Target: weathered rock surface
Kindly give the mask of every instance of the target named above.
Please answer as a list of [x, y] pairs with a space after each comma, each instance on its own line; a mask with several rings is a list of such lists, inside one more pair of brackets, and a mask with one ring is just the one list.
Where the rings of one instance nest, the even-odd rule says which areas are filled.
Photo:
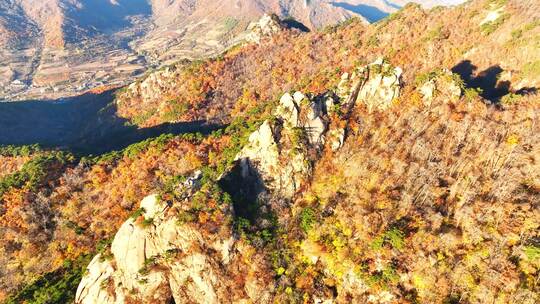
[[165, 92], [171, 88], [175, 85], [174, 80], [176, 75], [176, 68], [172, 67], [168, 67], [164, 69], [150, 74], [140, 82], [135, 82], [129, 85], [126, 92], [129, 96], [135, 96], [140, 97], [143, 103], [148, 103], [162, 97], [161, 93]]
[[343, 74], [340, 82], [338, 86], [337, 94], [349, 105], [361, 102], [365, 104], [370, 112], [377, 111], [382, 111], [387, 109], [391, 106], [393, 101], [399, 96], [400, 91], [402, 70], [398, 67], [394, 67], [382, 59], [377, 59], [375, 62], [356, 69], [350, 76], [348, 73]]
[[249, 32], [246, 36], [246, 41], [255, 43], [259, 44], [265, 37], [270, 37], [275, 34], [281, 32], [286, 27], [281, 21], [277, 15], [273, 14], [265, 14], [260, 20], [256, 22], [252, 22], [248, 27]]
[[[92, 261], [77, 290], [75, 303], [126, 303], [130, 302], [145, 303], [169, 303], [173, 298], [176, 303], [223, 303], [223, 299], [229, 295], [233, 280], [226, 268], [238, 260], [235, 240], [231, 228], [226, 221], [222, 226], [213, 229], [213, 233], [206, 233], [201, 229], [185, 223], [179, 223], [172, 206], [166, 202], [160, 201], [156, 195], [150, 195], [141, 202], [142, 217], [128, 219], [121, 227], [114, 238], [111, 248], [111, 258], [98, 254]], [[242, 295], [239, 300], [253, 301], [257, 299], [267, 299], [269, 287], [255, 278], [242, 293], [242, 286], [233, 286]], [[200, 172], [183, 184], [182, 195], [187, 203], [197, 191], [199, 186]], [[232, 214], [232, 208], [228, 205], [223, 207], [223, 215]], [[258, 264], [253, 264], [254, 272]], [[250, 299], [250, 295], [257, 297]]]
[[438, 96], [443, 96], [445, 102], [455, 100], [459, 98], [462, 94], [462, 89], [458, 79], [455, 78], [460, 76], [454, 75], [450, 70], [444, 69], [432, 75], [419, 87], [419, 91], [422, 96], [423, 101], [426, 106], [429, 106], [434, 98]]
[[333, 106], [335, 102], [330, 98], [309, 98], [300, 92], [296, 92], [292, 95], [287, 93], [280, 98], [280, 103], [274, 112], [275, 121], [265, 121], [256, 132], [251, 134], [248, 145], [235, 157], [240, 163], [244, 177], [248, 176], [251, 170], [255, 170], [262, 178], [266, 187], [284, 197], [291, 198], [304, 182], [311, 172], [311, 160], [308, 154], [309, 149], [321, 150], [326, 142], [328, 135], [331, 142], [332, 149], [339, 149], [343, 144], [345, 133], [344, 129], [329, 130], [329, 125], [328, 106]]
[[104, 260], [100, 253], [93, 258], [93, 259], [88, 266], [86, 275], [82, 278], [77, 291], [77, 299], [78, 303], [117, 303], [121, 300], [119, 295], [118, 301], [102, 288], [109, 280], [114, 273], [114, 269], [110, 261]]

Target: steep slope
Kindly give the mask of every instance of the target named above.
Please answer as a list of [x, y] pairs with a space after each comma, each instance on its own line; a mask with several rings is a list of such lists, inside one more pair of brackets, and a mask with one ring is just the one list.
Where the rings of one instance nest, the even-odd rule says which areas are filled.
[[130, 25], [129, 17], [140, 15], [148, 17], [151, 13], [151, 7], [146, 0], [125, 1], [127, 0], [107, 1], [99, 1], [77, 0], [73, 1], [57, 0], [32, 1], [30, 0], [16, 0], [24, 11], [27, 17], [38, 25], [43, 33], [44, 39], [44, 48], [61, 49], [65, 47], [67, 43], [79, 43], [83, 40], [86, 40], [97, 34], [112, 33]]
[[[40, 51], [31, 49], [39, 40], [39, 27], [28, 18], [22, 8], [14, 1], [9, 0], [0, 2], [0, 58], [2, 58], [2, 63], [0, 63], [0, 87], [6, 88], [16, 79], [23, 81], [27, 80], [27, 76], [32, 72], [32, 60], [35, 54]], [[0, 92], [4, 90], [0, 88]]]
[[[227, 47], [239, 42], [235, 37], [243, 32], [251, 21], [259, 19], [264, 13], [274, 13], [281, 17], [290, 17], [313, 29], [337, 23], [345, 20], [355, 15], [340, 8], [335, 7], [322, 1], [310, 1], [296, 0], [280, 1], [276, 0], [254, 1], [220, 0], [222, 1], [199, 1], [193, 3], [182, 1], [176, 1], [164, 3], [154, 1], [155, 21], [159, 26], [152, 31], [143, 39], [135, 44], [137, 51], [146, 54], [150, 60], [155, 62], [174, 63], [180, 58], [197, 58], [202, 54], [209, 55], [216, 55], [220, 53]], [[167, 46], [165, 51], [163, 45]]]
[[[201, 171], [163, 196], [148, 196], [141, 203], [140, 212], [123, 224], [113, 240], [109, 256], [96, 255], [77, 290], [76, 303], [174, 302], [216, 303], [250, 301], [261, 303], [286, 302], [371, 303], [434, 303], [464, 299], [469, 302], [535, 303], [538, 299], [533, 275], [539, 271], [537, 232], [540, 215], [537, 209], [539, 170], [534, 153], [540, 143], [534, 126], [512, 125], [519, 120], [534, 121], [538, 116], [538, 103], [524, 105], [528, 110], [513, 108], [507, 115], [495, 112], [479, 100], [461, 98], [461, 79], [446, 69], [419, 81], [417, 89], [402, 92], [401, 71], [381, 59], [343, 75], [336, 92], [328, 91], [319, 96], [285, 93], [272, 113], [249, 138], [230, 166], [214, 175], [225, 194], [196, 193], [201, 186]], [[254, 250], [268, 253], [275, 277], [268, 277], [268, 264], [258, 259], [247, 272], [260, 274], [235, 283], [232, 293], [224, 291], [231, 279], [223, 269], [245, 269], [241, 255]], [[228, 233], [215, 240], [215, 234], [197, 225], [212, 225], [217, 232], [228, 226], [221, 212], [228, 206], [239, 236]], [[489, 221], [498, 221], [500, 225], [494, 231], [489, 228]], [[483, 146], [489, 153], [482, 157], [477, 146]], [[522, 137], [532, 146], [519, 147]], [[518, 232], [527, 234], [520, 242]], [[504, 216], [510, 209], [515, 216]], [[444, 136], [444, 145], [437, 139]]]
[[65, 16], [59, 0], [46, 0], [44, 1], [17, 1], [31, 21], [38, 25], [43, 34], [44, 43], [44, 47], [55, 48], [62, 48], [65, 44], [65, 39], [63, 31], [63, 27]]
[[13, 46], [17, 46], [23, 42], [23, 37], [29, 38], [35, 35], [35, 29], [33, 24], [26, 17], [24, 12], [20, 6], [19, 6], [12, 0], [0, 3], [0, 46], [4, 47]]
[[436, 6], [447, 5], [457, 5], [462, 3], [466, 1], [460, 0], [415, 0], [411, 1], [405, 0], [393, 0], [388, 2], [393, 4], [395, 5], [404, 6], [408, 3], [412, 2], [420, 4], [424, 7], [427, 8], [432, 8]]
[[[537, 17], [520, 1], [474, 1], [458, 8], [429, 11], [411, 5], [379, 24], [368, 26], [356, 21], [312, 33], [285, 31], [230, 51], [218, 58], [171, 67], [118, 92], [118, 101], [108, 107], [135, 123], [146, 127], [208, 119], [225, 122], [227, 127], [210, 134], [164, 136], [136, 144], [122, 151], [83, 159], [59, 152], [10, 147], [0, 151], [6, 162], [4, 177], [0, 181], [1, 215], [0, 289], [11, 303], [44, 299], [57, 304], [72, 301], [81, 278], [77, 302], [122, 294], [137, 299], [157, 295], [156, 302], [191, 297], [200, 302], [211, 302], [204, 295], [236, 300], [256, 299], [260, 302], [411, 303], [538, 303], [539, 243], [539, 185], [538, 88], [540, 73], [537, 68], [539, 29]], [[156, 243], [144, 250], [137, 241], [127, 253], [124, 241], [132, 232]], [[231, 250], [217, 250], [213, 244], [229, 240], [232, 235]], [[194, 193], [184, 191], [192, 176], [198, 183]], [[126, 292], [118, 283], [123, 281], [135, 288]], [[101, 274], [110, 278], [94, 285]], [[223, 252], [231, 254], [229, 262], [223, 259]], [[180, 288], [175, 279], [184, 279]]]

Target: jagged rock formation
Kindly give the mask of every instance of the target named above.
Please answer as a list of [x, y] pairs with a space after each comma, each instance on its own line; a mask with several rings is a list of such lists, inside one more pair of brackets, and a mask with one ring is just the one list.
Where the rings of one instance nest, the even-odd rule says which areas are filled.
[[369, 112], [380, 110], [384, 110], [390, 107], [393, 101], [399, 96], [401, 83], [400, 78], [403, 71], [398, 67], [394, 67], [380, 58], [374, 62], [366, 66], [357, 68], [351, 75], [344, 73], [338, 86], [338, 95], [345, 100], [345, 104], [350, 105], [362, 102], [367, 106]]
[[[240, 285], [233, 286], [232, 275], [226, 268], [245, 266], [238, 251], [246, 249], [246, 245], [238, 244], [226, 219], [232, 215], [231, 205], [220, 205], [213, 215], [224, 220], [221, 225], [212, 227], [210, 232], [203, 228], [194, 226], [179, 220], [178, 214], [194, 200], [194, 195], [199, 191], [201, 174], [199, 170], [177, 189], [184, 204], [179, 206], [162, 201], [155, 195], [148, 196], [141, 203], [140, 216], [130, 218], [121, 226], [112, 243], [110, 257], [103, 254], [96, 255], [89, 265], [87, 273], [83, 278], [77, 290], [75, 302], [86, 304], [125, 303], [130, 302], [147, 303], [168, 303], [172, 298], [177, 303], [220, 303], [231, 296], [231, 288], [235, 288], [243, 299], [250, 301], [267, 302], [268, 296], [267, 287], [260, 281], [263, 277], [250, 279], [243, 293]], [[256, 263], [251, 271], [255, 271], [259, 267]]]
[[263, 38], [271, 36], [283, 30], [285, 26], [281, 21], [277, 15], [273, 14], [266, 14], [257, 22], [252, 22], [248, 27], [249, 34], [245, 37], [246, 41], [256, 43], [260, 43]]
[[328, 133], [329, 119], [328, 114], [332, 109], [327, 107], [334, 103], [331, 97], [309, 98], [300, 92], [296, 92], [292, 95], [287, 93], [281, 97], [279, 105], [274, 112], [275, 121], [266, 120], [257, 131], [251, 134], [248, 145], [235, 158], [240, 162], [243, 177], [248, 178], [250, 171], [255, 170], [262, 178], [266, 187], [286, 198], [291, 198], [304, 182], [311, 172], [311, 160], [307, 153], [309, 149], [321, 150], [326, 141], [326, 134], [330, 133], [331, 145], [334, 149], [338, 149], [343, 143], [344, 137], [344, 130], [333, 130]]
[[445, 101], [449, 101], [456, 100], [461, 96], [462, 90], [460, 82], [459, 75], [454, 75], [450, 70], [444, 69], [432, 75], [429, 75], [428, 79], [419, 87], [419, 91], [422, 96], [423, 101], [426, 106], [431, 105], [432, 100], [437, 96], [441, 95]]
[[[198, 303], [222, 303], [228, 287], [228, 273], [219, 270], [239, 263], [236, 251], [244, 245], [238, 243], [226, 221], [211, 234], [179, 221], [178, 216], [186, 207], [173, 205], [159, 199], [157, 195], [150, 195], [141, 202], [140, 214], [129, 219], [121, 226], [112, 243], [109, 256], [102, 254], [96, 255], [89, 265], [87, 273], [83, 278], [77, 290], [76, 303], [84, 304], [97, 303], [124, 303], [131, 301], [164, 303], [172, 298], [179, 304], [189, 300]], [[308, 153], [310, 149], [321, 150], [329, 137], [331, 149], [339, 149], [344, 142], [345, 129], [329, 129], [329, 115], [337, 103], [332, 96], [325, 95], [310, 98], [298, 91], [293, 94], [285, 93], [274, 113], [275, 119], [265, 121], [249, 138], [249, 144], [235, 157], [243, 179], [248, 180], [254, 176], [260, 176], [262, 180], [261, 186], [268, 190], [273, 197], [291, 199], [311, 174], [313, 160]], [[271, 288], [253, 278], [245, 286], [245, 299], [259, 303], [267, 303], [270, 298]], [[178, 193], [187, 206], [200, 188], [201, 172], [197, 173], [179, 186]], [[233, 215], [232, 207], [228, 205], [219, 210], [220, 216], [225, 218]], [[262, 266], [253, 264], [253, 271]], [[222, 179], [229, 178], [226, 174]]]
[[176, 74], [177, 69], [173, 66], [174, 67], [167, 67], [164, 69], [150, 74], [145, 78], [141, 81], [130, 84], [127, 88], [126, 94], [129, 96], [135, 96], [139, 97], [143, 103], [147, 103], [159, 97], [161, 97], [161, 93], [169, 89], [175, 85], [174, 81], [174, 77]]

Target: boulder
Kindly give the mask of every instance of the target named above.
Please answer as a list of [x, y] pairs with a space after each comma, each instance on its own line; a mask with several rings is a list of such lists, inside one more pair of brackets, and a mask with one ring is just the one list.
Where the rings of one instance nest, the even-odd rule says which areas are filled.
[[274, 113], [275, 116], [281, 118], [287, 126], [293, 128], [299, 126], [299, 113], [298, 102], [294, 100], [302, 97], [295, 93], [295, 97], [291, 96], [288, 92], [280, 98], [280, 102]]
[[454, 101], [458, 99], [462, 94], [462, 86], [458, 75], [454, 74], [448, 69], [444, 69], [430, 74], [430, 77], [417, 89], [422, 96], [423, 103], [427, 106], [431, 105], [433, 99], [438, 96], [442, 96], [445, 102], [450, 101]]
[[419, 91], [422, 96], [423, 102], [424, 100], [424, 104], [429, 105], [434, 97], [435, 97], [436, 88], [436, 84], [434, 80], [432, 79], [427, 81], [419, 88]]
[[331, 148], [334, 152], [335, 151], [339, 150], [343, 145], [345, 140], [345, 129], [341, 128], [336, 128], [338, 129], [332, 129], [328, 132], [328, 136], [330, 143]]

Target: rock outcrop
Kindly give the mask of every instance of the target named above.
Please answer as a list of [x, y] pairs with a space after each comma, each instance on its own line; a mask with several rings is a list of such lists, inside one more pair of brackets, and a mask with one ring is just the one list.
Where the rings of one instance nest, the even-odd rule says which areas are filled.
[[393, 101], [399, 96], [401, 84], [401, 76], [402, 72], [401, 68], [392, 66], [392, 65], [380, 58], [374, 62], [365, 66], [357, 68], [352, 74], [344, 73], [338, 86], [337, 94], [342, 98], [349, 107], [359, 102], [364, 103], [367, 107], [369, 112], [386, 110], [391, 106]]
[[274, 14], [265, 14], [260, 20], [256, 22], [252, 22], [248, 27], [248, 33], [245, 39], [246, 41], [255, 43], [259, 44], [265, 37], [270, 37], [275, 34], [280, 32], [287, 27], [283, 24], [278, 16]]
[[434, 98], [438, 96], [443, 96], [445, 101], [450, 101], [458, 99], [462, 94], [462, 87], [460, 83], [460, 79], [458, 79], [459, 75], [454, 74], [450, 71], [446, 69], [442, 70], [431, 74], [425, 82], [419, 87], [419, 91], [422, 96], [423, 101], [425, 106], [429, 106]]
[[[150, 195], [141, 202], [139, 211], [122, 225], [113, 240], [109, 254], [101, 253], [94, 257], [77, 290], [75, 302], [80, 304], [101, 303], [124, 303], [132, 301], [143, 303], [164, 303], [173, 299], [177, 303], [193, 302], [198, 303], [221, 303], [230, 288], [242, 289], [242, 286], [230, 286], [232, 282], [228, 268], [250, 268], [245, 271], [253, 277], [245, 281], [240, 299], [250, 302], [265, 303], [269, 301], [272, 289], [262, 277], [256, 277], [255, 273], [272, 273], [267, 270], [258, 269], [265, 263], [246, 265], [240, 253], [242, 246], [248, 246], [235, 237], [229, 220], [234, 216], [232, 204], [218, 206], [212, 217], [222, 218], [221, 222], [212, 224], [211, 233], [205, 233], [205, 228], [183, 221], [181, 215], [190, 212], [189, 206], [201, 190], [201, 173], [197, 172], [178, 187], [175, 192], [180, 204], [163, 201], [156, 195]], [[332, 149], [339, 149], [344, 143], [345, 129], [332, 128], [330, 116], [338, 104], [337, 98], [332, 95], [311, 97], [298, 92], [284, 94], [274, 112], [274, 118], [266, 120], [249, 138], [249, 143], [236, 155], [237, 165], [228, 172], [239, 172], [243, 179], [252, 183], [255, 176], [260, 178], [262, 188], [272, 197], [290, 200], [310, 176], [315, 155], [328, 143]], [[251, 186], [236, 180], [231, 184], [245, 193]], [[221, 180], [231, 177], [226, 173]]]
[[[110, 249], [111, 256], [100, 254], [96, 255], [89, 265], [88, 270], [77, 290], [75, 303], [87, 304], [124, 303], [169, 303], [173, 298], [175, 303], [222, 303], [222, 299], [230, 296], [233, 280], [227, 266], [241, 267], [246, 264], [239, 259], [237, 246], [244, 246], [236, 242], [228, 220], [223, 220], [222, 225], [213, 225], [209, 232], [202, 228], [181, 220], [179, 216], [199, 190], [201, 173], [199, 172], [181, 185], [178, 193], [186, 206], [176, 206], [161, 200], [155, 195], [148, 196], [141, 203], [140, 216], [128, 219], [121, 227], [115, 236]], [[253, 279], [240, 294], [240, 298], [252, 302], [259, 299], [263, 304], [268, 297], [267, 286], [261, 285], [260, 280]], [[212, 216], [225, 219], [233, 214], [231, 205], [223, 204]], [[241, 291], [243, 287], [236, 285], [235, 289]], [[251, 267], [258, 267], [255, 262]], [[257, 296], [250, 299], [250, 294]]]
[[171, 67], [167, 67], [162, 70], [151, 73], [145, 78], [140, 81], [134, 82], [128, 86], [125, 92], [121, 95], [121, 99], [138, 98], [144, 103], [149, 103], [163, 97], [163, 94], [167, 92], [175, 86], [175, 80], [178, 75], [177, 67], [173, 66]]
[[274, 112], [275, 120], [266, 120], [257, 131], [251, 134], [248, 145], [235, 157], [240, 163], [242, 175], [247, 178], [253, 170], [261, 177], [265, 186], [274, 193], [279, 193], [282, 197], [291, 198], [309, 176], [311, 172], [311, 159], [309, 155], [309, 150], [321, 150], [329, 137], [332, 148], [337, 150], [343, 143], [345, 134], [343, 130], [335, 129], [329, 130], [329, 106], [334, 105], [335, 101], [330, 97], [325, 96], [310, 98], [300, 92], [296, 92], [292, 95], [287, 93], [281, 97], [279, 105]]
[[[342, 112], [343, 107], [351, 107], [362, 101], [370, 111], [387, 109], [399, 94], [401, 70], [379, 60], [355, 71], [350, 77], [346, 74], [339, 86], [337, 94], [332, 92], [316, 96], [306, 95], [300, 92], [288, 93], [283, 95], [271, 118], [264, 121], [257, 130], [249, 136], [248, 142], [236, 156], [236, 164], [217, 181], [231, 196], [233, 203], [219, 206], [215, 212], [222, 221], [212, 224], [211, 233], [205, 233], [205, 228], [180, 220], [185, 212], [189, 212], [190, 201], [197, 200], [196, 195], [201, 191], [201, 174], [197, 173], [178, 187], [176, 198], [182, 202], [174, 204], [160, 199], [155, 195], [148, 196], [141, 203], [140, 214], [129, 219], [121, 226], [111, 245], [110, 254], [98, 254], [92, 261], [77, 290], [76, 303], [125, 303], [131, 301], [146, 303], [156, 302], [161, 303], [174, 299], [177, 304], [191, 301], [197, 303], [219, 303], [226, 296], [232, 282], [228, 268], [251, 267], [250, 273], [264, 272], [259, 270], [260, 264], [246, 265], [239, 257], [238, 248], [245, 245], [234, 235], [230, 221], [224, 219], [242, 215], [244, 204], [258, 200], [266, 211], [285, 205], [273, 201], [290, 201], [310, 179], [313, 165], [325, 147], [335, 151], [343, 146], [346, 134], [346, 119]], [[244, 290], [238, 299], [265, 304], [270, 297], [272, 288], [263, 280], [255, 278], [245, 281], [245, 286], [233, 286]], [[145, 87], [164, 85], [157, 76], [148, 78], [141, 84], [130, 88], [146, 98]], [[257, 220], [252, 223], [259, 228], [264, 228], [266, 224]], [[272, 17], [266, 17], [264, 23], [271, 26]], [[263, 34], [272, 30], [260, 29]], [[355, 280], [346, 281], [355, 286]], [[165, 69], [164, 73], [174, 73]]]
[[128, 86], [128, 90], [132, 91], [133, 93], [141, 96], [144, 103], [155, 98], [156, 93], [162, 92], [164, 89], [168, 89], [172, 84], [171, 77], [175, 75], [175, 71], [172, 67], [168, 67], [164, 69], [164, 70], [149, 74], [149, 76], [140, 82], [135, 82]]

